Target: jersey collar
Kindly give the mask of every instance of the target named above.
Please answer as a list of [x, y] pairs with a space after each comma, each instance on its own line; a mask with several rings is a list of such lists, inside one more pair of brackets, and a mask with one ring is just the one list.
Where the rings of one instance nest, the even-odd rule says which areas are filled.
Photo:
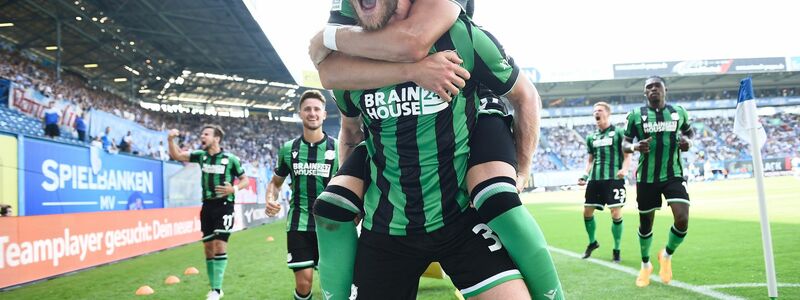
[[327, 133], [323, 131], [323, 135], [322, 139], [316, 142], [309, 142], [305, 140], [303, 135], [301, 133], [300, 138], [300, 140], [305, 144], [311, 147], [314, 147], [321, 144], [327, 140], [328, 138], [328, 137]]

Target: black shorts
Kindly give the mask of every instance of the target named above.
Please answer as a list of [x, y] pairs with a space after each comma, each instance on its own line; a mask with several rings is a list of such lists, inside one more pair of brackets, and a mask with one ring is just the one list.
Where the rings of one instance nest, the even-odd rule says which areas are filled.
[[56, 124], [49, 124], [45, 126], [45, 135], [48, 136], [52, 137], [56, 137], [60, 136], [60, 129], [58, 125]]
[[624, 206], [626, 199], [626, 191], [624, 179], [616, 179], [614, 180], [591, 180], [588, 182], [585, 194], [585, 202], [584, 206], [592, 206], [599, 210], [603, 210], [605, 205], [611, 208]]
[[213, 199], [209, 200], [204, 200], [203, 203], [200, 214], [201, 224], [201, 229], [203, 236], [203, 241], [206, 242], [214, 240], [221, 240], [227, 242], [233, 226], [234, 216], [234, 203], [221, 199]]
[[481, 113], [469, 139], [470, 152], [468, 162], [468, 169], [478, 164], [494, 161], [502, 161], [512, 165], [516, 170], [517, 166], [515, 141], [511, 130], [511, 126], [509, 116], [504, 116], [494, 113]]
[[686, 187], [686, 181], [682, 178], [678, 178], [676, 177], [660, 183], [637, 183], [637, 194], [638, 210], [642, 213], [652, 212], [653, 211], [661, 208], [663, 195], [668, 205], [672, 203], [685, 203], [689, 206], [689, 196]]
[[363, 229], [358, 242], [351, 299], [415, 299], [420, 277], [430, 263], [438, 261], [456, 286], [466, 298], [471, 297], [501, 283], [522, 277], [495, 234], [486, 225], [481, 223], [474, 209], [468, 208], [461, 216], [452, 223], [431, 233], [405, 236], [390, 236]]
[[308, 268], [316, 267], [319, 259], [317, 237], [316, 232], [312, 231], [287, 231], [287, 263], [289, 268], [295, 271], [297, 271]]
[[356, 177], [365, 180], [367, 176], [368, 160], [368, 154], [367, 150], [366, 145], [362, 143], [355, 148], [351, 154], [346, 160], [340, 167], [335, 176], [346, 175]]

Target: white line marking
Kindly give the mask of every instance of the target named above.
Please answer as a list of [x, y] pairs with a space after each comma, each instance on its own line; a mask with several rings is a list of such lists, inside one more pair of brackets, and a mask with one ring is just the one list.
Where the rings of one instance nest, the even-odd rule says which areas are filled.
[[117, 201], [117, 205], [118, 204], [124, 205], [127, 204], [127, 201]]
[[152, 204], [155, 202], [151, 200], [146, 200], [142, 203], [147, 204]]
[[85, 201], [83, 202], [77, 201], [73, 202], [42, 202], [42, 206], [62, 206], [83, 205], [97, 205], [98, 203], [99, 202]]
[[[743, 300], [744, 298], [739, 297], [716, 291], [706, 287], [693, 285], [675, 280], [673, 280], [667, 285], [687, 290], [710, 297], [717, 299], [730, 300]], [[633, 268], [593, 258], [585, 259], [586, 261], [635, 276], [638, 276], [639, 271]], [[547, 246], [551, 252], [555, 252], [566, 256], [581, 259], [582, 255], [581, 254], [551, 246]], [[651, 281], [661, 282], [660, 278], [655, 274], [651, 276]]]
[[[765, 287], [768, 285], [765, 283], [734, 283], [730, 284], [704, 285], [699, 287], [713, 289], [736, 288], [747, 287]], [[778, 287], [800, 287], [800, 283], [778, 283]]]

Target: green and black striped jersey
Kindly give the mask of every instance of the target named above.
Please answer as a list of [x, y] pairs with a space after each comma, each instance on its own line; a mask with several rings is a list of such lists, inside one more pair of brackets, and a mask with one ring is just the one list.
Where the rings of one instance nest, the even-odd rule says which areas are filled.
[[691, 129], [688, 113], [683, 107], [679, 106], [666, 105], [662, 110], [645, 106], [635, 109], [628, 114], [625, 135], [630, 142], [634, 139], [643, 140], [653, 136], [648, 153], [641, 153], [638, 164], [637, 175], [637, 182], [650, 183], [663, 182], [676, 177], [683, 177], [683, 166], [678, 145], [681, 138], [681, 132], [685, 132]]
[[[206, 150], [197, 150], [190, 153], [189, 161], [194, 162], [199, 164], [201, 168], [201, 174], [203, 200], [218, 199], [215, 193], [215, 187], [222, 185], [226, 182], [233, 184], [235, 178], [239, 177], [245, 173], [238, 157], [231, 153], [221, 150], [218, 154], [210, 155]], [[233, 203], [235, 199], [235, 194], [230, 194], [224, 199]]]
[[292, 196], [290, 200], [287, 218], [287, 231], [315, 231], [315, 223], [312, 213], [314, 202], [327, 185], [330, 179], [335, 175], [339, 168], [338, 153], [338, 142], [326, 134], [323, 139], [313, 143], [304, 140], [302, 135], [295, 139], [284, 143], [280, 149], [274, 174], [283, 177], [291, 176], [291, 184]]
[[499, 95], [504, 95], [512, 89], [519, 73], [518, 68], [491, 35], [474, 25], [462, 14], [449, 31], [436, 41], [430, 53], [448, 50], [456, 51], [464, 61], [462, 66], [472, 74], [464, 89], [448, 104], [437, 95], [410, 82], [370, 90], [334, 91], [336, 102], [343, 115], [350, 117], [360, 116], [366, 129], [366, 146], [370, 157], [368, 185], [364, 197], [364, 228], [377, 232], [398, 235], [416, 234], [434, 231], [451, 222], [468, 206], [469, 199], [465, 187], [466, 163], [469, 152], [468, 139], [475, 123], [479, 104], [477, 92], [479, 84], [483, 84]]
[[617, 172], [621, 169], [624, 158], [622, 147], [622, 143], [624, 139], [624, 129], [612, 125], [604, 130], [597, 130], [593, 133], [588, 135], [586, 139], [588, 153], [592, 155], [593, 161], [591, 172], [590, 171], [588, 180], [609, 180], [616, 179]]

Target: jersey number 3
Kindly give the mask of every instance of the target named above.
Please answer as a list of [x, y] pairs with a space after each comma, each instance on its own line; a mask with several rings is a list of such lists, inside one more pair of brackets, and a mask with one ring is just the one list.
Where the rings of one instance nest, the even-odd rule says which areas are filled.
[[481, 223], [474, 226], [471, 230], [476, 234], [481, 234], [483, 238], [488, 240], [491, 239], [495, 242], [487, 248], [492, 252], [502, 249], [502, 244], [499, 239], [494, 233], [486, 224]]

